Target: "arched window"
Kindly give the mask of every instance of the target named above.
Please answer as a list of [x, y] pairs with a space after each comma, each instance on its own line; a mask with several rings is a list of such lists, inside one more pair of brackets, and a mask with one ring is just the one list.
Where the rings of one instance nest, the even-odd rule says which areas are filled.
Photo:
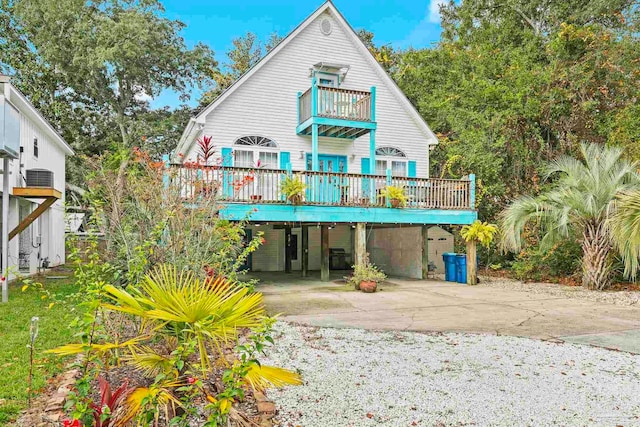
[[376, 153], [375, 151], [376, 156], [395, 157], [401, 157], [405, 158], [407, 157], [405, 153], [399, 149], [394, 147], [381, 147], [376, 149]]
[[238, 167], [255, 168], [257, 167], [271, 169], [279, 169], [278, 158], [278, 150], [276, 142], [269, 138], [255, 135], [239, 137], [234, 143], [234, 166]]
[[381, 175], [385, 175], [387, 169], [391, 169], [392, 176], [408, 176], [408, 162], [406, 154], [400, 149], [393, 147], [380, 147], [376, 149], [376, 174]]
[[261, 136], [255, 136], [244, 136], [239, 138], [235, 141], [234, 145], [255, 146], [264, 147], [277, 148], [277, 144], [271, 139]]

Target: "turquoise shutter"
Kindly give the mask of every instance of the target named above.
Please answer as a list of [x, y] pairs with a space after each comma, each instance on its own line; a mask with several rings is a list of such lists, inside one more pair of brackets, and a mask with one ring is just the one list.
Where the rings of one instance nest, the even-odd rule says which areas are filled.
[[[289, 171], [291, 167], [290, 158], [290, 152], [280, 152], [280, 169]], [[285, 197], [282, 193], [279, 198], [283, 201], [285, 201]], [[282, 174], [280, 178], [282, 182], [287, 174]]]
[[[409, 161], [408, 164], [408, 177], [413, 177], [414, 179], [417, 175], [416, 168], [416, 162], [414, 161]], [[409, 193], [413, 195], [413, 196], [417, 196], [416, 195], [418, 191], [417, 186], [416, 188], [417, 182], [415, 181], [409, 181]], [[410, 204], [414, 204], [416, 201], [415, 197], [414, 197], [413, 201], [410, 202]]]
[[361, 173], [364, 174], [369, 174], [370, 172], [369, 168], [370, 164], [369, 158], [361, 158]]
[[[369, 158], [361, 158], [361, 174], [369, 174], [370, 172], [370, 163]], [[362, 197], [364, 198], [368, 198], [369, 196], [369, 188], [370, 188], [369, 184], [370, 184], [369, 179], [362, 178]]]
[[280, 152], [280, 169], [285, 170], [289, 169], [290, 161], [290, 152]]
[[408, 164], [408, 177], [416, 177], [416, 162], [414, 161], [409, 161]]
[[[233, 194], [232, 176], [229, 172], [225, 171], [223, 173], [223, 198], [232, 198]], [[232, 148], [223, 147], [221, 151], [222, 159], [222, 166], [229, 167], [233, 165], [233, 159]]]
[[233, 164], [232, 148], [225, 147], [221, 149], [222, 159], [222, 166], [232, 166]]

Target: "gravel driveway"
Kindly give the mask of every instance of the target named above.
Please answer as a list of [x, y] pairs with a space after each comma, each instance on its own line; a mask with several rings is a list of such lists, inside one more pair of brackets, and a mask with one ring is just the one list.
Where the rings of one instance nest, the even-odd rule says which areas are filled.
[[585, 346], [553, 343], [516, 337], [446, 333], [438, 334], [303, 327], [278, 321], [274, 333], [277, 345], [269, 353], [270, 363], [301, 371], [305, 382], [303, 386], [270, 391], [268, 396], [275, 401], [279, 411], [276, 425], [312, 427], [351, 426], [544, 426], [640, 426], [640, 356]]

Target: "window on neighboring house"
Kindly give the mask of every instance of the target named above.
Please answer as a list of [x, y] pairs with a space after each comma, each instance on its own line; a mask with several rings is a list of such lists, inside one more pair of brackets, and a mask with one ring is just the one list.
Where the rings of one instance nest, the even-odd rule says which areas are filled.
[[36, 158], [38, 158], [39, 152], [38, 143], [38, 139], [36, 138], [34, 138], [33, 147], [33, 156]]
[[404, 152], [394, 147], [381, 147], [376, 150], [376, 175], [385, 175], [387, 169], [391, 169], [392, 176], [408, 176], [408, 161]]
[[260, 136], [246, 136], [237, 139], [234, 144], [234, 167], [241, 167], [252, 168], [259, 167], [269, 169], [279, 169], [278, 158], [277, 144], [272, 140], [268, 138]]

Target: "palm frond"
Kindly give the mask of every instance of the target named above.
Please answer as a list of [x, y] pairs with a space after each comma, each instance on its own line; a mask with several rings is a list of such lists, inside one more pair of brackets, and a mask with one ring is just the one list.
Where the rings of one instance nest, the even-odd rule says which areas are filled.
[[106, 308], [135, 315], [155, 325], [156, 330], [162, 327], [171, 327], [175, 330], [192, 335], [196, 339], [203, 370], [208, 369], [210, 365], [209, 348], [214, 347], [218, 348], [220, 342], [235, 339], [240, 328], [257, 328], [265, 317], [265, 312], [262, 294], [252, 293], [246, 288], [220, 278], [214, 281], [200, 280], [190, 272], [179, 272], [173, 267], [161, 265], [144, 278], [138, 289], [130, 292], [112, 287], [105, 287], [108, 298], [114, 303], [104, 304]]
[[65, 345], [45, 351], [45, 353], [50, 353], [62, 356], [74, 355], [84, 353], [88, 351], [94, 352], [98, 355], [103, 355], [117, 349], [130, 348], [135, 346], [148, 337], [144, 336], [139, 336], [120, 343], [119, 342], [111, 343], [100, 343], [102, 344], [95, 343], [91, 344], [77, 343], [73, 343]]
[[302, 380], [300, 375], [294, 372], [282, 368], [264, 365], [260, 365], [257, 363], [253, 363], [250, 367], [244, 379], [247, 384], [251, 386], [254, 390], [258, 390], [262, 391], [270, 387], [283, 387], [289, 385], [302, 385]]
[[624, 262], [624, 275], [635, 280], [640, 264], [640, 189], [632, 192], [626, 192], [620, 195], [613, 208], [614, 212], [608, 224], [609, 225], [613, 243], [615, 247], [621, 255]]
[[171, 358], [167, 355], [161, 354], [157, 352], [152, 348], [147, 346], [135, 346], [132, 347], [129, 355], [123, 357], [123, 360], [140, 371], [144, 375], [148, 377], [154, 377], [160, 373], [169, 374], [174, 370]]
[[123, 414], [117, 418], [116, 426], [125, 426], [138, 415], [145, 406], [150, 405], [154, 405], [159, 409], [164, 411], [166, 419], [170, 419], [169, 413], [174, 412], [176, 407], [182, 407], [180, 400], [173, 394], [172, 390], [184, 384], [177, 381], [170, 381], [157, 386], [143, 387], [139, 387], [130, 392], [126, 400]]

